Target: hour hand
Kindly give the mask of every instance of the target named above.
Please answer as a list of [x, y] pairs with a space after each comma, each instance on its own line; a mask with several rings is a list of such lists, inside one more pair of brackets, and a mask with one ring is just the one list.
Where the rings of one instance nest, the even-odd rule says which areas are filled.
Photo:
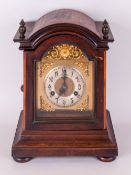
[[60, 95], [64, 94], [67, 88], [67, 87], [64, 83], [59, 90], [59, 95]]

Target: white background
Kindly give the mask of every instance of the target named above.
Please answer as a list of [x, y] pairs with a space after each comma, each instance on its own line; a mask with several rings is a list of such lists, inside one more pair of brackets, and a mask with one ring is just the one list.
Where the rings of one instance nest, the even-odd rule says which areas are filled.
[[[130, 45], [131, 37], [131, 1], [129, 0], [85, 0], [41, 0], [33, 1], [35, 0], [0, 0], [0, 175], [31, 175], [36, 174], [43, 175], [83, 175], [87, 174], [96, 175], [103, 175], [101, 174], [111, 175], [122, 174], [131, 175], [131, 135], [130, 137], [131, 129], [131, 69], [131, 43]], [[18, 44], [13, 44], [13, 38], [18, 27], [22, 17], [26, 21], [35, 20], [51, 10], [59, 9], [60, 8], [70, 8], [82, 11], [87, 14], [95, 20], [102, 20], [107, 19], [109, 23], [115, 39], [114, 43], [110, 44], [110, 49], [107, 54], [107, 108], [111, 111], [111, 115], [119, 148], [119, 157], [114, 162], [108, 163], [103, 163], [92, 157], [82, 157], [50, 158], [36, 158], [29, 162], [24, 164], [20, 164], [13, 161], [11, 157], [11, 147], [20, 111], [22, 108], [22, 95], [20, 88], [22, 81], [23, 72], [22, 67], [23, 66], [22, 59], [22, 51], [18, 51]]]

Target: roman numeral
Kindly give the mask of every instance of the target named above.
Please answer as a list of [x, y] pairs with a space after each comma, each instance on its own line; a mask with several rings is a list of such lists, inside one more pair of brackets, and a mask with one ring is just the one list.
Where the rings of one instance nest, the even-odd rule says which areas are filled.
[[55, 77], [58, 76], [58, 71], [55, 72]]
[[51, 85], [49, 83], [48, 88], [50, 91], [51, 89]]
[[65, 66], [63, 69], [62, 67], [62, 72], [63, 76], [66, 76], [67, 72]]
[[49, 79], [52, 83], [53, 81], [53, 77], [49, 77]]
[[66, 105], [66, 101], [64, 99], [63, 101], [63, 105], [65, 106]]
[[73, 98], [70, 98], [72, 105], [74, 101]]
[[59, 96], [58, 98], [55, 98], [56, 100], [57, 105], [58, 103]]
[[81, 90], [81, 86], [82, 85], [78, 84], [78, 90]]
[[71, 78], [73, 76], [74, 72], [72, 70], [71, 73]]
[[77, 77], [74, 78], [78, 81], [76, 82], [80, 82], [79, 79], [78, 75]]

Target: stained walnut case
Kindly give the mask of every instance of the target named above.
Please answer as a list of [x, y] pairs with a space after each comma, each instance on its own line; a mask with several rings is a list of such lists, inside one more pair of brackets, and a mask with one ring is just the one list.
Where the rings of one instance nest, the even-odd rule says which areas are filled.
[[118, 154], [118, 150], [109, 111], [106, 108], [106, 52], [109, 48], [107, 43], [114, 41], [108, 22], [95, 21], [85, 14], [74, 10], [66, 9], [59, 9], [51, 12], [43, 16], [36, 21], [27, 22], [21, 21], [20, 26], [13, 40], [20, 43], [19, 49], [24, 51], [23, 52], [24, 74], [22, 87], [24, 102], [18, 123], [14, 140], [12, 147], [12, 155], [15, 161], [20, 162], [26, 162], [35, 157], [42, 156], [95, 156], [102, 161], [113, 161]]

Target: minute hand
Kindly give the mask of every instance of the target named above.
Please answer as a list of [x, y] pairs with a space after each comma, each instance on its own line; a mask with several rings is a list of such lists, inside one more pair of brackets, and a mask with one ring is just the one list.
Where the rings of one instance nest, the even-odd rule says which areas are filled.
[[67, 75], [66, 77], [67, 73], [66, 75], [66, 69], [64, 69], [63, 72], [63, 76], [62, 77], [64, 81], [62, 85], [59, 90], [59, 97], [58, 98], [63, 94], [64, 94], [68, 87], [67, 86], [66, 81]]
[[63, 86], [66, 92], [67, 87], [68, 88], [66, 83], [67, 73], [65, 68], [63, 71], [63, 77], [64, 83], [63, 81]]

